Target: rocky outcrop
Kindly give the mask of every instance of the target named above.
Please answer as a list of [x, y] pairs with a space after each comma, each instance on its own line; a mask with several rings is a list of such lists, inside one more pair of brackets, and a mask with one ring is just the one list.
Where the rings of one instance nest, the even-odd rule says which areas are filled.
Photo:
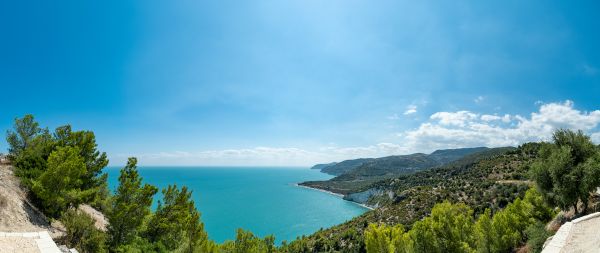
[[345, 196], [344, 199], [362, 204], [366, 204], [367, 202], [372, 196], [377, 195], [383, 194], [383, 191], [382, 191], [378, 189], [372, 188], [365, 191], [360, 192], [356, 193], [352, 193]]

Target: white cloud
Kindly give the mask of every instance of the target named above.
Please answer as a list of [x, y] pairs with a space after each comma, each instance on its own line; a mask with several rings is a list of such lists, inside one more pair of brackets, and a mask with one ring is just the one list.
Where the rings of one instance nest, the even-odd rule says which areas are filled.
[[479, 96], [475, 98], [474, 101], [476, 103], [480, 103], [484, 101], [485, 99], [485, 97], [483, 96]]
[[491, 121], [495, 121], [500, 120], [503, 118], [496, 115], [482, 115], [481, 118], [481, 120], [488, 122]]
[[333, 146], [317, 148], [314, 152], [298, 148], [283, 148], [261, 147], [242, 149], [210, 150], [209, 151], [189, 152], [180, 151], [145, 154], [119, 155], [115, 160], [122, 162], [129, 156], [134, 156], [139, 158], [140, 164], [165, 165], [215, 165], [246, 166], [250, 165], [257, 166], [307, 166], [319, 163], [343, 160], [364, 157], [378, 157], [408, 153], [408, 150], [404, 147], [396, 144], [388, 143], [380, 143], [375, 145], [351, 147], [337, 147]]
[[417, 106], [415, 105], [410, 105], [406, 108], [408, 109], [404, 112], [404, 115], [408, 115], [413, 114], [417, 112]]
[[506, 114], [503, 116], [493, 115], [483, 114], [485, 115], [481, 115], [480, 119], [483, 121], [489, 122], [496, 121], [501, 121], [505, 123], [509, 123], [511, 118], [510, 115]]
[[551, 103], [541, 105], [538, 112], [531, 113], [529, 118], [518, 115], [505, 115], [501, 117], [493, 115], [480, 115], [469, 111], [449, 112], [439, 112], [432, 115], [431, 120], [420, 125], [417, 129], [405, 132], [405, 142], [410, 150], [421, 151], [430, 151], [440, 148], [446, 148], [476, 146], [487, 146], [491, 147], [506, 146], [515, 146], [525, 142], [547, 140], [554, 130], [561, 128], [574, 129], [580, 129], [589, 133], [600, 124], [600, 110], [589, 112], [583, 112], [575, 109], [572, 101], [567, 101], [563, 103]]
[[438, 112], [431, 115], [430, 119], [435, 120], [437, 120], [440, 124], [445, 125], [449, 125], [464, 126], [466, 122], [468, 122], [478, 117], [478, 115], [470, 112], [468, 111], [460, 111], [456, 112]]
[[[600, 144], [600, 132], [598, 128], [600, 121], [600, 109], [589, 112], [576, 110], [572, 101], [567, 101], [560, 103], [553, 103], [541, 104], [538, 111], [531, 113], [528, 117], [506, 114], [502, 116], [498, 115], [482, 114], [468, 111], [446, 112], [439, 112], [432, 114], [428, 120], [415, 129], [393, 134], [400, 144], [384, 142], [372, 145], [349, 147], [327, 146], [308, 149], [289, 147], [278, 148], [274, 147], [260, 147], [240, 149], [212, 150], [195, 152], [179, 151], [132, 155], [140, 158], [140, 164], [167, 165], [240, 165], [273, 166], [291, 165], [308, 166], [319, 163], [366, 157], [377, 157], [433, 151], [437, 149], [485, 146], [489, 147], [514, 146], [531, 141], [549, 140], [554, 130], [561, 128], [580, 129], [589, 134], [595, 143]], [[128, 155], [119, 155], [115, 160], [123, 163]]]

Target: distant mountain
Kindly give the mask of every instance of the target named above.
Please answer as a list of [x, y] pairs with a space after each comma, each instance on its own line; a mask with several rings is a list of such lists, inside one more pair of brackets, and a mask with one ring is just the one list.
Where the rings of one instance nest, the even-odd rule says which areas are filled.
[[437, 150], [429, 155], [418, 153], [407, 155], [391, 156], [379, 158], [363, 158], [343, 161], [338, 163], [322, 164], [318, 164], [312, 167], [314, 169], [321, 168], [322, 172], [337, 176], [340, 176], [339, 180], [346, 180], [374, 176], [396, 175], [414, 172], [427, 168], [443, 165], [461, 158], [470, 154], [482, 151], [489, 149], [485, 147], [478, 147], [476, 148], [467, 148], [453, 149]]
[[343, 194], [347, 194], [362, 190], [377, 181], [398, 176], [411, 174], [433, 168], [446, 165], [452, 163], [470, 162], [477, 159], [481, 156], [487, 156], [507, 151], [503, 148], [490, 149], [485, 147], [478, 147], [476, 148], [468, 148], [437, 150], [430, 154], [416, 153], [416, 154], [392, 156], [379, 158], [346, 160], [329, 167], [322, 169], [323, 172], [338, 176], [326, 181], [311, 181], [302, 183], [302, 185], [313, 187]]
[[323, 168], [321, 171], [328, 174], [338, 176], [354, 169], [369, 161], [375, 160], [375, 158], [361, 158], [359, 159], [347, 160], [337, 163], [334, 165]]
[[333, 163], [321, 164], [317, 164], [311, 167], [310, 169], [321, 170], [327, 167], [329, 167], [337, 164], [337, 162], [331, 162]]
[[485, 147], [477, 147], [473, 148], [469, 148], [451, 149], [437, 150], [430, 154], [429, 157], [433, 159], [442, 164], [445, 164], [450, 162], [455, 161], [467, 155], [487, 150], [489, 150], [489, 148]]
[[353, 169], [344, 173], [333, 179], [339, 181], [344, 181], [367, 178], [370, 177], [376, 177], [390, 175], [398, 175], [411, 173], [442, 164], [425, 154], [419, 153], [414, 154], [397, 156], [391, 156], [379, 158], [368, 161]]

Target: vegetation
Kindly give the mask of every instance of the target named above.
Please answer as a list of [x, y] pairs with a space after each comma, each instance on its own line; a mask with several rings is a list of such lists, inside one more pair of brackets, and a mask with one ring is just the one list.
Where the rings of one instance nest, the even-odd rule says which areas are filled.
[[527, 192], [524, 200], [518, 198], [504, 209], [496, 213], [492, 217], [488, 208], [475, 222], [474, 211], [464, 204], [453, 204], [446, 202], [435, 205], [430, 215], [422, 220], [416, 222], [410, 231], [405, 232], [401, 225], [391, 226], [383, 224], [370, 226], [365, 232], [365, 242], [367, 252], [385, 253], [390, 252], [504, 252], [510, 252], [516, 247], [526, 242], [527, 238], [531, 238], [534, 245], [539, 245], [540, 224], [547, 222], [552, 216], [552, 211], [541, 202], [536, 201], [542, 197], [533, 187]]
[[86, 167], [83, 159], [79, 154], [79, 148], [75, 147], [66, 146], [64, 147], [59, 147], [54, 151], [50, 155], [47, 162], [47, 168], [36, 178], [32, 179], [32, 190], [40, 200], [43, 208], [47, 213], [53, 217], [57, 217], [69, 207], [75, 207], [87, 200], [94, 192], [88, 189], [84, 189], [84, 184], [83, 179], [86, 173]]
[[[286, 242], [277, 248], [274, 236], [260, 238], [242, 229], [237, 230], [236, 239], [217, 244], [209, 239], [188, 188], [171, 185], [164, 189], [154, 212], [151, 207], [158, 188], [144, 183], [137, 170], [135, 158], [129, 158], [127, 165], [120, 171], [119, 184], [113, 196], [108, 189], [106, 176], [101, 171], [109, 163], [106, 154], [99, 151], [92, 131], [73, 131], [69, 125], [59, 127], [52, 133], [38, 124], [30, 114], [15, 120], [14, 129], [7, 132], [10, 155], [23, 186], [30, 190], [32, 200], [50, 217], [59, 219], [65, 226], [67, 232], [62, 241], [82, 252], [335, 252], [510, 252], [525, 245], [534, 252], [538, 252], [549, 233], [544, 226], [556, 213], [553, 207], [584, 213], [589, 205], [591, 193], [600, 185], [600, 150], [581, 132], [562, 130], [555, 132], [552, 143], [529, 143], [516, 148], [445, 150], [431, 154], [375, 159], [358, 162], [332, 164], [324, 169], [341, 165], [355, 168], [332, 181], [307, 183], [327, 189], [332, 186], [356, 200], [378, 208], [343, 224]], [[95, 221], [76, 207], [81, 204], [89, 204], [105, 214], [110, 223], [105, 232], [95, 227]], [[431, 168], [423, 164], [446, 164]], [[399, 171], [412, 171], [406, 175]]]
[[544, 143], [540, 153], [540, 159], [532, 165], [532, 174], [537, 184], [544, 194], [546, 200], [553, 204], [557, 205], [563, 209], [567, 209], [573, 207], [576, 213], [578, 212], [578, 202], [582, 203], [584, 212], [587, 210], [590, 194], [600, 187], [600, 152], [596, 146], [592, 143], [589, 136], [587, 136], [580, 131], [576, 132], [569, 130], [558, 130], [553, 135], [553, 143]]
[[112, 205], [110, 210], [107, 214], [109, 225], [110, 245], [112, 249], [116, 249], [121, 246], [131, 244], [141, 234], [142, 226], [144, 222], [151, 212], [152, 197], [157, 193], [157, 188], [148, 184], [142, 185], [142, 179], [136, 169], [137, 160], [134, 158], [129, 158], [126, 166], [120, 171], [119, 184], [115, 195], [112, 199]]
[[[54, 217], [70, 205], [76, 205], [82, 202], [89, 203], [100, 209], [105, 208], [103, 204], [108, 197], [106, 175], [101, 175], [101, 170], [109, 163], [105, 153], [99, 153], [93, 132], [89, 131], [72, 131], [69, 125], [58, 127], [52, 135], [47, 128], [42, 129], [34, 119], [32, 115], [27, 115], [20, 119], [15, 120], [14, 129], [7, 132], [7, 141], [9, 145], [9, 155], [14, 162], [16, 169], [16, 175], [20, 177], [24, 185], [34, 193], [33, 199], [38, 200], [46, 213]], [[60, 203], [55, 204], [49, 198], [53, 191], [61, 191], [64, 197], [57, 197]], [[62, 177], [55, 177], [58, 172]]]
[[192, 252], [195, 247], [202, 246], [208, 242], [208, 236], [204, 230], [204, 226], [200, 221], [200, 214], [195, 207], [192, 199], [191, 201], [191, 192], [185, 186], [179, 189], [174, 185], [162, 190], [163, 201], [159, 201], [157, 209], [150, 219], [145, 234], [149, 240], [160, 244], [170, 251], [180, 248], [187, 252]]
[[480, 157], [487, 157], [503, 153], [512, 148], [496, 148], [492, 149], [484, 148], [463, 148], [459, 149], [438, 150], [428, 155], [419, 153], [410, 155], [390, 156], [362, 161], [365, 159], [348, 160], [337, 164], [332, 167], [327, 167], [321, 170], [325, 172], [338, 166], [352, 162], [363, 161], [362, 163], [351, 168], [334, 178], [326, 181], [310, 181], [301, 183], [301, 185], [322, 189], [346, 195], [356, 193], [367, 190], [375, 183], [386, 182], [386, 180], [400, 177], [442, 166], [449, 166], [456, 167], [460, 164], [470, 164]]
[[238, 228], [235, 241], [228, 241], [220, 246], [220, 252], [225, 253], [270, 253], [278, 251], [274, 244], [275, 237], [271, 236], [268, 236], [263, 239], [257, 237], [250, 232]]
[[99, 253], [107, 251], [105, 241], [106, 243], [106, 234], [95, 227], [95, 221], [88, 215], [80, 211], [74, 209], [70, 209], [62, 214], [61, 221], [66, 229], [66, 234], [64, 241], [68, 246], [76, 248], [83, 253]]
[[[305, 252], [364, 252], [366, 248], [364, 234], [365, 229], [372, 223], [393, 226], [400, 224], [409, 229], [417, 222], [430, 214], [435, 204], [447, 201], [451, 203], [463, 203], [473, 210], [473, 215], [478, 217], [488, 209], [491, 214], [503, 209], [517, 198], [524, 198], [526, 191], [530, 188], [531, 182], [527, 180], [529, 164], [536, 159], [539, 145], [534, 143], [520, 146], [519, 148], [497, 148], [471, 154], [444, 166], [394, 178], [381, 180], [366, 186], [363, 190], [371, 189], [375, 193], [365, 202], [378, 208], [355, 218], [343, 224], [319, 231], [312, 235], [300, 238], [288, 244]], [[326, 245], [328, 249], [320, 251], [316, 250], [318, 245]]]

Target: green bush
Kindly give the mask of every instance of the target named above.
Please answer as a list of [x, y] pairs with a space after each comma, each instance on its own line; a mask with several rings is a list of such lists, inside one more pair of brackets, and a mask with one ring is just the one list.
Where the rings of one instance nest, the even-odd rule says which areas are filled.
[[545, 228], [544, 224], [540, 222], [536, 222], [528, 227], [525, 231], [526, 236], [527, 234], [528, 241], [527, 239], [527, 244], [532, 251], [533, 252], [541, 252], [543, 245], [548, 237], [552, 235], [552, 233], [548, 232]]
[[86, 172], [84, 159], [78, 154], [80, 149], [71, 147], [60, 147], [53, 151], [48, 159], [47, 165], [48, 167], [38, 178], [33, 181], [32, 190], [42, 202], [42, 206], [45, 212], [53, 217], [59, 217], [62, 212], [70, 207], [75, 207], [82, 202], [95, 192], [89, 190], [82, 190], [83, 182], [81, 178]]
[[66, 234], [64, 238], [64, 242], [67, 246], [76, 248], [80, 253], [96, 253], [107, 252], [105, 243], [106, 241], [106, 234], [95, 227], [95, 221], [88, 215], [80, 211], [70, 209], [63, 213], [61, 220], [66, 229]]

